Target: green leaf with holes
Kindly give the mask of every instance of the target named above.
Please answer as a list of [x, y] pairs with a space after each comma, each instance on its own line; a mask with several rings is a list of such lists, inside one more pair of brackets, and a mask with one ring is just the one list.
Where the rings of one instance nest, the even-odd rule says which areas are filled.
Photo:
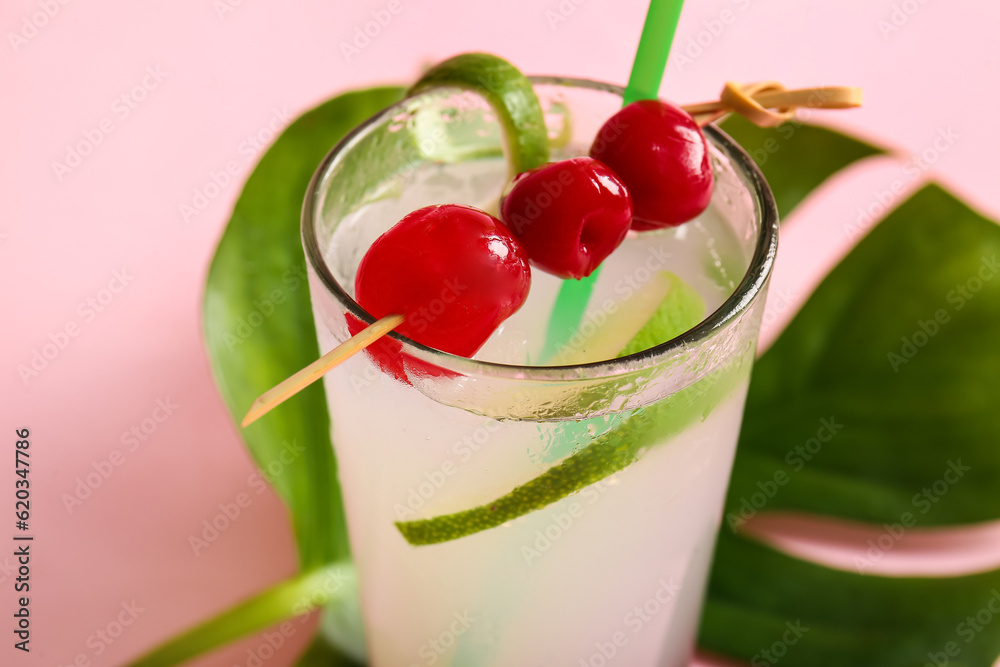
[[888, 578], [869, 574], [884, 549], [856, 558], [854, 572], [840, 572], [801, 561], [735, 533], [747, 519], [766, 511], [794, 512], [866, 522], [880, 529], [889, 550], [912, 529], [1000, 519], [1000, 446], [1000, 413], [994, 406], [1000, 387], [1000, 228], [933, 183], [920, 190], [879, 224], [823, 281], [784, 332], [755, 366], [701, 636], [703, 647], [746, 660], [767, 660], [760, 652], [784, 640], [787, 622], [811, 628], [782, 657], [782, 665], [815, 667], [849, 665], [889, 667], [932, 664], [934, 654], [951, 664], [989, 667], [1000, 653], [1000, 621], [975, 631], [977, 615], [990, 605], [1000, 613], [1000, 571], [956, 578]]

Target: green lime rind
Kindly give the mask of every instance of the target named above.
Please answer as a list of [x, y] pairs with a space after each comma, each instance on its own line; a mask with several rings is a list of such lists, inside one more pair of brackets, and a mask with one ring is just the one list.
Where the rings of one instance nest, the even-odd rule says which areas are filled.
[[[638, 410], [611, 431], [596, 438], [584, 448], [525, 484], [492, 502], [465, 511], [419, 520], [395, 522], [407, 542], [415, 546], [446, 542], [496, 527], [560, 500], [627, 467], [639, 457], [644, 449], [665, 441], [709, 413], [734, 387], [733, 377], [739, 366], [731, 365], [706, 377], [697, 383], [655, 404]], [[671, 273], [674, 284], [656, 312], [624, 349], [622, 355], [638, 340], [653, 340], [655, 345], [670, 339], [701, 321], [705, 308], [700, 296], [677, 276]], [[662, 312], [677, 307], [674, 315]]]
[[587, 446], [561, 463], [507, 494], [491, 502], [468, 510], [421, 520], [395, 522], [406, 541], [415, 546], [435, 544], [453, 540], [496, 527], [560, 500], [627, 467], [639, 458], [644, 450], [678, 434], [694, 422], [702, 419], [731, 392], [738, 366], [734, 364], [713, 374], [660, 402], [638, 410], [612, 431], [595, 439]]
[[618, 356], [627, 356], [657, 346], [674, 338], [688, 330], [704, 318], [706, 308], [704, 301], [698, 292], [673, 272], [661, 272], [670, 285], [668, 294], [660, 303], [653, 315], [620, 352]]
[[506, 60], [487, 53], [466, 53], [447, 59], [427, 71], [409, 91], [411, 95], [435, 88], [457, 88], [471, 91], [483, 97], [496, 113], [502, 128], [512, 175], [541, 166], [549, 161], [550, 150], [543, 110], [528, 78]]

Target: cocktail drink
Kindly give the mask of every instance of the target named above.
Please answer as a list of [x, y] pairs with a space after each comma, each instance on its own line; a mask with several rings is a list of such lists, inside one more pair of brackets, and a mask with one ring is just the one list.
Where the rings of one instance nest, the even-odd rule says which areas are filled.
[[[770, 191], [748, 157], [718, 130], [707, 128], [716, 187], [707, 211], [683, 226], [630, 235], [604, 262], [581, 320], [551, 323], [562, 279], [534, 269], [526, 303], [469, 359], [431, 349], [395, 333], [324, 378], [352, 548], [360, 578], [370, 666], [450, 665], [454, 667], [680, 666], [689, 661], [738, 433], [776, 241], [776, 214]], [[320, 350], [325, 353], [357, 331], [353, 323], [374, 321], [353, 299], [357, 266], [372, 243], [404, 215], [423, 206], [453, 202], [492, 210], [509, 174], [496, 115], [478, 96], [453, 90], [431, 90], [409, 98], [357, 127], [322, 163], [306, 196], [303, 233]], [[586, 154], [600, 127], [621, 105], [621, 88], [577, 79], [533, 78], [556, 160]], [[645, 350], [627, 347], [663, 302], [698, 314], [676, 337]], [[465, 287], [457, 274], [422, 315], [430, 322], [448, 311]], [[541, 221], [550, 202], [567, 194], [554, 185], [536, 204]]]

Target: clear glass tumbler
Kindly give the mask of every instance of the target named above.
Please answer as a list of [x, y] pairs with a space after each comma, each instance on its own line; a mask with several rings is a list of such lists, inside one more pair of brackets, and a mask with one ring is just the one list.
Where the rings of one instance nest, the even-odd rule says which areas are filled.
[[[711, 205], [699, 219], [675, 229], [631, 235], [603, 267], [581, 326], [567, 326], [563, 353], [591, 334], [613, 336], [628, 328], [627, 305], [668, 269], [700, 293], [708, 308], [702, 322], [671, 341], [629, 356], [569, 366], [537, 366], [559, 280], [535, 270], [530, 299], [474, 360], [448, 355], [393, 333], [374, 353], [361, 353], [324, 378], [353, 554], [359, 571], [370, 667], [441, 665], [456, 667], [685, 666], [691, 654], [741, 419], [776, 242], [777, 215], [771, 193], [751, 159], [722, 132], [708, 127], [716, 185]], [[321, 352], [350, 337], [349, 320], [373, 321], [352, 298], [355, 269], [370, 243], [410, 210], [438, 202], [491, 207], [507, 175], [497, 121], [482, 100], [467, 92], [440, 89], [411, 97], [368, 120], [344, 139], [324, 160], [310, 184], [303, 210], [303, 237]], [[544, 110], [555, 159], [585, 154], [599, 128], [621, 105], [622, 89], [611, 85], [564, 78], [532, 78]], [[390, 373], [375, 358], [399, 360]]]

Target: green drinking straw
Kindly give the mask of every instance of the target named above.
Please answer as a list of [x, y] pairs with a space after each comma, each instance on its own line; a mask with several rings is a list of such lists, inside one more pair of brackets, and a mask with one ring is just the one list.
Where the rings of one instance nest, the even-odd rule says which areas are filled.
[[[652, 99], [657, 97], [670, 50], [683, 5], [683, 0], [651, 0], [623, 101], [623, 106], [640, 99]], [[599, 267], [591, 275], [580, 280], [565, 280], [562, 285], [555, 301], [548, 325], [542, 356], [543, 361], [552, 359], [558, 351], [562, 340], [579, 328], [592, 291], [600, 271]]]

